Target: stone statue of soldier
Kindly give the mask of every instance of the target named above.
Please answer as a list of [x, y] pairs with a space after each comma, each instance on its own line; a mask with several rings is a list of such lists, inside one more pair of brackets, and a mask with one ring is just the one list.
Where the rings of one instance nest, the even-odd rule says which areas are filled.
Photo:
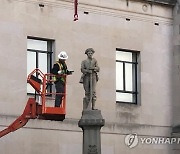
[[85, 50], [85, 54], [87, 55], [87, 59], [82, 61], [81, 66], [81, 72], [83, 73], [80, 80], [80, 83], [82, 83], [85, 91], [85, 98], [83, 100], [83, 109], [90, 109], [94, 110], [95, 109], [96, 93], [96, 84], [98, 80], [98, 76], [97, 71], [98, 73], [100, 69], [99, 67], [96, 59], [92, 57], [95, 52], [93, 48], [89, 48]]

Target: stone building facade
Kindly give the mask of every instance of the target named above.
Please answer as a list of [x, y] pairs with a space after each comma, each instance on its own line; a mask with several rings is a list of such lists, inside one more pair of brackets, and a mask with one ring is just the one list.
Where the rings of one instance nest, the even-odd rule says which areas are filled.
[[[26, 104], [27, 100], [31, 96], [27, 94], [27, 86], [26, 79], [29, 66], [28, 59], [28, 39], [46, 40], [52, 42], [52, 58], [51, 65], [55, 62], [60, 51], [65, 50], [69, 56], [67, 63], [69, 68], [75, 71], [73, 75], [68, 77], [67, 88], [67, 110], [66, 119], [62, 122], [34, 119], [36, 120], [30, 120], [26, 126], [0, 139], [0, 153], [5, 154], [46, 154], [50, 153], [57, 154], [78, 154], [82, 153], [82, 131], [78, 126], [78, 122], [81, 116], [83, 106], [82, 101], [84, 94], [83, 88], [79, 81], [81, 74], [80, 69], [81, 61], [86, 58], [84, 52], [88, 47], [93, 47], [96, 52], [94, 55], [98, 61], [100, 67], [99, 80], [97, 87], [97, 102], [96, 107], [101, 110], [103, 117], [106, 122], [105, 126], [101, 129], [102, 154], [130, 154], [128, 153], [139, 154], [178, 154], [180, 150], [179, 145], [169, 144], [168, 142], [164, 144], [158, 144], [152, 143], [152, 138], [162, 138], [166, 139], [172, 136], [178, 138], [179, 134], [180, 115], [179, 110], [179, 91], [180, 87], [179, 74], [179, 65], [180, 61], [179, 48], [180, 43], [179, 34], [179, 26], [180, 22], [179, 13], [179, 3], [174, 1], [160, 0], [155, 1], [147, 0], [95, 0], [91, 1], [87, 0], [79, 0], [78, 10], [79, 20], [75, 22], [73, 20], [74, 8], [72, 0], [0, 0], [0, 68], [1, 72], [0, 79], [0, 130], [4, 129], [20, 115], [21, 115]], [[120, 81], [116, 78], [118, 73], [117, 66], [117, 55], [118, 51], [126, 51], [134, 53], [138, 53], [138, 63], [136, 83], [136, 91], [132, 95], [137, 94], [136, 102], [119, 102], [117, 96], [117, 83]], [[139, 140], [139, 144], [133, 148], [128, 147], [125, 143], [125, 135], [137, 133]]]

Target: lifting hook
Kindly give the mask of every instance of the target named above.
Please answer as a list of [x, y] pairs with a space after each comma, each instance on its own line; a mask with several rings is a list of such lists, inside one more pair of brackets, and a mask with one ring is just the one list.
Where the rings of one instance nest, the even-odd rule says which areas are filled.
[[77, 5], [78, 7], [78, 0], [74, 0], [74, 21], [78, 20]]

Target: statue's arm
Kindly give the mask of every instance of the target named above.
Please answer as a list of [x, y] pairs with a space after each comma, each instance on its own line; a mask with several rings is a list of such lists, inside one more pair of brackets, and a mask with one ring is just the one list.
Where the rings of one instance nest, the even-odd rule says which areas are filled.
[[81, 72], [84, 74], [88, 73], [89, 70], [85, 67], [85, 61], [82, 61], [81, 66]]
[[97, 72], [101, 71], [100, 70], [100, 67], [98, 65], [97, 60], [95, 60], [94, 70]]

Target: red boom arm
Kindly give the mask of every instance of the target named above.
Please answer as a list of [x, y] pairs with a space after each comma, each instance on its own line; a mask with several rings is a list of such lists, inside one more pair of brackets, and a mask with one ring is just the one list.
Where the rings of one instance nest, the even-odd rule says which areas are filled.
[[38, 112], [41, 112], [41, 106], [36, 104], [35, 99], [33, 98], [29, 98], [26, 106], [22, 115], [18, 118], [7, 128], [1, 131], [0, 132], [0, 138], [11, 132], [12, 132], [22, 127], [27, 123], [29, 119], [36, 119], [39, 114], [41, 114]]

